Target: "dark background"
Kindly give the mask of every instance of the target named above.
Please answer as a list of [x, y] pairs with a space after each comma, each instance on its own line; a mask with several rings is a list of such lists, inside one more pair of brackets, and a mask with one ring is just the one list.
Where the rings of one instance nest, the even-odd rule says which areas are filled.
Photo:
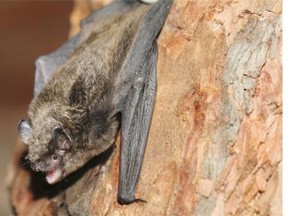
[[57, 48], [67, 39], [69, 28], [69, 17], [73, 4], [72, 0], [60, 1], [36, 0], [32, 1], [22, 0], [15, 1], [9, 0], [6, 1], [0, 0], [0, 215], [11, 215], [9, 203], [9, 199], [6, 186], [6, 174], [11, 156], [17, 135], [17, 125], [20, 120], [26, 117], [28, 106], [32, 98], [34, 81], [34, 61], [38, 56], [49, 53]]

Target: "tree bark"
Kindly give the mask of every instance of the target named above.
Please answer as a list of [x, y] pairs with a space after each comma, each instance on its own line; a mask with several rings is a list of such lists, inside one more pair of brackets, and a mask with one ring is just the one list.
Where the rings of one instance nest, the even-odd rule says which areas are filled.
[[[10, 178], [11, 201], [16, 213], [20, 215], [50, 215], [54, 214], [65, 215], [195, 215], [203, 216], [208, 215], [282, 215], [282, 65], [281, 61], [282, 49], [282, 28], [281, 23], [282, 1], [273, 0], [265, 1], [202, 1], [198, 0], [190, 1], [175, 0], [158, 41], [158, 84], [157, 97], [143, 166], [136, 196], [147, 201], [121, 206], [117, 202], [119, 147], [119, 137], [116, 142], [116, 148], [92, 161], [67, 182], [52, 186], [47, 185], [41, 177], [19, 165], [24, 146], [19, 142], [11, 167]], [[71, 18], [77, 23], [83, 15], [79, 12]], [[83, 1], [73, 10], [82, 10], [79, 5], [87, 3]]]

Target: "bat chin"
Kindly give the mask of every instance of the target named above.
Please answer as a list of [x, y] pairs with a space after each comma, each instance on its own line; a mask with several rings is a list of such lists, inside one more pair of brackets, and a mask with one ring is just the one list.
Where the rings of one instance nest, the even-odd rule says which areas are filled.
[[46, 181], [50, 184], [54, 184], [60, 181], [62, 177], [62, 170], [59, 168], [57, 168], [46, 172]]

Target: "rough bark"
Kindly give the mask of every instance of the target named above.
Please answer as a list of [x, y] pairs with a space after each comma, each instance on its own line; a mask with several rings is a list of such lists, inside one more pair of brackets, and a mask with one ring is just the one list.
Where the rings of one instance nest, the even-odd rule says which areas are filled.
[[[249, 1], [202, 1], [198, 0], [190, 1], [175, 0], [167, 20], [158, 40], [158, 89], [156, 103], [143, 167], [138, 188], [137, 195], [148, 202], [121, 206], [116, 201], [118, 180], [119, 140], [116, 141], [116, 148], [97, 158], [73, 176], [69, 181], [53, 186], [47, 185], [41, 177], [20, 166], [19, 159], [23, 151], [23, 145], [19, 143], [12, 165], [10, 176], [11, 201], [17, 213], [21, 215], [43, 214], [49, 215], [53, 213], [79, 215], [216, 215], [282, 215], [282, 104], [282, 28], [281, 24], [282, 2], [277, 0]], [[74, 14], [74, 22], [83, 16]]]

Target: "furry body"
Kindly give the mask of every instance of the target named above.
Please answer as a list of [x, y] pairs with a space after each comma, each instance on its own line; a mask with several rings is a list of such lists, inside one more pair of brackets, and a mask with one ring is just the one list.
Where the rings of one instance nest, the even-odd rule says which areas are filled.
[[[157, 55], [155, 43], [156, 38], [164, 22], [172, 2], [171, 0], [164, 0], [152, 6], [130, 1], [120, 1], [93, 15], [84, 22], [82, 32], [73, 38], [53, 53], [39, 58], [36, 62], [35, 96], [28, 110], [29, 120], [20, 122], [19, 131], [23, 141], [29, 148], [28, 158], [32, 162], [34, 170], [45, 172], [47, 182], [53, 184], [85, 164], [88, 160], [109, 148], [114, 142], [120, 123], [122, 128], [121, 133], [122, 142], [118, 199], [119, 203], [129, 203], [135, 201], [134, 196], [144, 154], [154, 102], [156, 90], [156, 59]], [[119, 117], [117, 113], [121, 113], [121, 123]]]

